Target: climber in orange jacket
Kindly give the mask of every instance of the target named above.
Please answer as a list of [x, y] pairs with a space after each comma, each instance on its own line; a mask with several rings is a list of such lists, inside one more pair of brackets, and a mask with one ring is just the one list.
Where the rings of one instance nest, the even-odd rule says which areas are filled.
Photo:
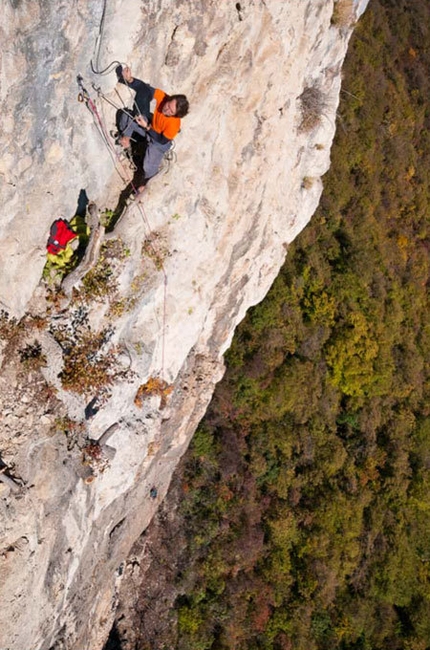
[[[126, 85], [135, 91], [134, 106], [133, 113], [121, 111], [118, 122], [120, 135], [119, 142], [124, 148], [130, 147], [132, 136], [136, 133], [145, 139], [146, 148], [143, 161], [143, 180], [140, 192], [146, 184], [158, 171], [164, 155], [172, 146], [172, 142], [180, 130], [181, 118], [188, 114], [189, 104], [186, 96], [181, 94], [169, 96], [163, 91], [133, 77], [129, 67], [118, 66], [116, 71], [119, 82]], [[154, 113], [150, 114], [150, 103], [154, 98], [156, 102]]]

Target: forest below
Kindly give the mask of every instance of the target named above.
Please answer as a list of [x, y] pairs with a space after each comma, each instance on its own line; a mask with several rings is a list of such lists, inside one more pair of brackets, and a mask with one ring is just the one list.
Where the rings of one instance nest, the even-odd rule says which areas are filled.
[[[430, 646], [430, 269], [430, 6], [427, 0], [372, 0], [353, 35], [345, 65], [331, 169], [324, 179], [324, 191], [318, 212], [288, 250], [286, 261], [268, 296], [241, 323], [226, 358], [227, 370], [173, 482], [172, 489], [155, 522], [138, 543], [159, 560], [136, 596], [135, 648], [139, 650], [384, 650], [424, 650]], [[117, 621], [113, 636], [126, 647], [127, 633]], [[150, 614], [161, 600], [166, 606], [151, 625]], [[163, 570], [171, 593], [159, 592]]]

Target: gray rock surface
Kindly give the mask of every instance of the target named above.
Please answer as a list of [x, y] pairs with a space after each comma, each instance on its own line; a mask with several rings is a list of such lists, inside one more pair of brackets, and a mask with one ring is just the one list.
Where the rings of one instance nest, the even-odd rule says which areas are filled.
[[[307, 223], [318, 204], [334, 131], [342, 67], [353, 20], [366, 2], [351, 8], [348, 0], [251, 0], [241, 3], [112, 0], [105, 3], [92, 0], [53, 3], [34, 0], [7, 0], [3, 13], [0, 88], [2, 158], [0, 162], [1, 209], [0, 246], [3, 262], [0, 283], [0, 424], [0, 512], [1, 650], [100, 649], [111, 627], [123, 561], [133, 543], [150, 520], [167, 489], [173, 471], [206, 408], [223, 368], [222, 357], [245, 310], [262, 299], [284, 260], [288, 245]], [[114, 208], [131, 173], [107, 135], [114, 124], [115, 107], [97, 97], [93, 81], [113, 103], [131, 99], [126, 89], [115, 86], [115, 74], [93, 75], [90, 66], [91, 52], [96, 69], [116, 60], [130, 64], [136, 75], [170, 92], [186, 92], [192, 105], [176, 143], [177, 161], [150, 183], [141, 201], [129, 206], [111, 235], [105, 234], [92, 269], [64, 293], [53, 291], [41, 280], [49, 226], [57, 216], [73, 217], [81, 188], [100, 209]], [[79, 72], [96, 105], [100, 123], [77, 101]], [[156, 500], [148, 497], [154, 484], [158, 492]]]

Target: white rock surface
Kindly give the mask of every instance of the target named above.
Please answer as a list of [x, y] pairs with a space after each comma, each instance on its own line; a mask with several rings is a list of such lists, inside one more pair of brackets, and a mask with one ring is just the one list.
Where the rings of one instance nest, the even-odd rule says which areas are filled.
[[[91, 0], [52, 3], [33, 0], [7, 0], [3, 13], [0, 85], [2, 158], [0, 164], [1, 208], [0, 241], [3, 262], [0, 280], [0, 306], [24, 325], [0, 321], [2, 372], [0, 379], [0, 469], [16, 481], [16, 490], [0, 482], [0, 507], [3, 525], [0, 535], [0, 650], [100, 649], [111, 627], [121, 564], [133, 542], [149, 522], [223, 372], [222, 356], [247, 309], [263, 298], [283, 262], [288, 245], [309, 220], [318, 204], [334, 131], [343, 62], [351, 29], [332, 22], [333, 0], [249, 0], [239, 3], [108, 0], [102, 34], [98, 34], [104, 3]], [[140, 204], [128, 208], [115, 230], [116, 259], [103, 262], [113, 268], [108, 294], [52, 303], [41, 280], [49, 224], [59, 215], [73, 216], [81, 188], [101, 209], [114, 207], [124, 184], [119, 176], [130, 172], [117, 164], [117, 171], [90, 113], [77, 99], [76, 74], [81, 73], [94, 99], [93, 81], [116, 103], [115, 75], [92, 76], [88, 62], [96, 44], [100, 47], [95, 65], [103, 68], [113, 60], [129, 63], [136, 75], [170, 92], [186, 92], [192, 105], [176, 143], [177, 163], [150, 183]], [[79, 393], [64, 389], [59, 373], [70, 365], [70, 350], [81, 345], [85, 332], [94, 336], [108, 328], [98, 356], [110, 359], [113, 384]], [[115, 421], [120, 424], [107, 443], [116, 450], [107, 468], [91, 477], [81, 458], [87, 438], [97, 440]], [[302, 130], [302, 91], [315, 86], [323, 100], [320, 118], [312, 129]], [[136, 405], [137, 390], [153, 377], [167, 383], [173, 391], [162, 399], [154, 393]], [[48, 365], [40, 370], [22, 352], [38, 343]], [[97, 101], [98, 112], [108, 131], [114, 126], [114, 110], [107, 102]], [[61, 347], [51, 334], [61, 328], [69, 342]], [[148, 498], [152, 486], [157, 485], [158, 498]], [[361, 1], [356, 8], [357, 15], [367, 4]]]

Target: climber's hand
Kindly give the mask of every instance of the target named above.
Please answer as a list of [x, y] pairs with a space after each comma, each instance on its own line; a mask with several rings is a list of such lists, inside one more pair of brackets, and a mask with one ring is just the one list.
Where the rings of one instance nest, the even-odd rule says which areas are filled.
[[135, 118], [137, 123], [142, 127], [146, 129], [147, 127], [148, 129], [148, 123], [146, 119], [141, 115], [139, 115]]

